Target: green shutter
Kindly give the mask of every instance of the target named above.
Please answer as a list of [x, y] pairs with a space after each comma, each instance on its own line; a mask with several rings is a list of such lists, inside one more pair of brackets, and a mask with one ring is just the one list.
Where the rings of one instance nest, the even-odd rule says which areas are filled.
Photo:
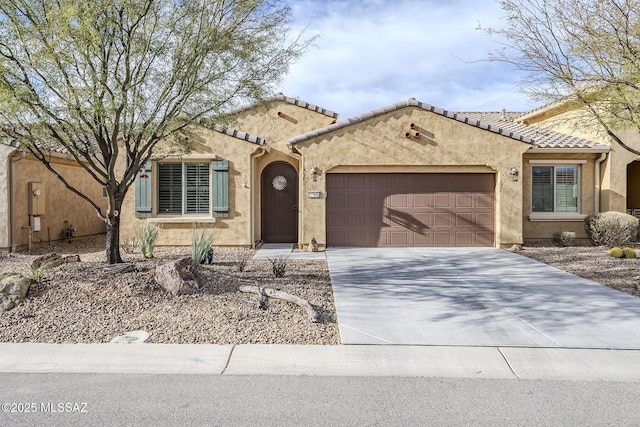
[[228, 160], [214, 160], [212, 163], [212, 181], [213, 211], [213, 217], [229, 217], [229, 165]]
[[149, 160], [136, 176], [135, 181], [135, 213], [137, 218], [144, 218], [151, 217], [152, 209], [151, 184], [151, 163]]

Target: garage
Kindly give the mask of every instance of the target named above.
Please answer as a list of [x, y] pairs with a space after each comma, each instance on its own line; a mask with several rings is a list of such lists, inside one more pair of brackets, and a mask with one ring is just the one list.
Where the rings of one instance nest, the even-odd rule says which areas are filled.
[[327, 175], [326, 206], [327, 245], [332, 247], [345, 246], [376, 247], [447, 246], [494, 246], [495, 238], [494, 226], [495, 210], [495, 175], [490, 173], [331, 173]]

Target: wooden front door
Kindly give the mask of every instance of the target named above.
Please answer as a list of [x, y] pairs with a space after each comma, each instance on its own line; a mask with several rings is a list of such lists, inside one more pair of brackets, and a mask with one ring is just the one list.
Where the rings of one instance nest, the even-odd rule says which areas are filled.
[[273, 162], [263, 170], [261, 178], [261, 220], [262, 240], [268, 243], [297, 243], [298, 237], [298, 176], [296, 170], [289, 164], [285, 162]]

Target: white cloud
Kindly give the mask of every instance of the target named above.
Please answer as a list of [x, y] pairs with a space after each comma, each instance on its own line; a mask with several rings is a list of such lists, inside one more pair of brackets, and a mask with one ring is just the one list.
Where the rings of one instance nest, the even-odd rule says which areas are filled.
[[282, 85], [282, 92], [338, 112], [344, 119], [413, 96], [421, 101], [452, 110], [526, 110], [535, 107], [517, 89], [518, 74], [508, 66], [484, 61], [492, 44], [484, 32], [476, 30], [479, 22], [484, 26], [499, 25], [500, 9], [492, 0], [457, 0], [446, 2], [426, 0], [325, 0], [289, 0], [294, 12], [295, 20], [300, 29], [306, 26], [308, 35], [318, 35], [315, 45], [298, 63], [294, 64]]

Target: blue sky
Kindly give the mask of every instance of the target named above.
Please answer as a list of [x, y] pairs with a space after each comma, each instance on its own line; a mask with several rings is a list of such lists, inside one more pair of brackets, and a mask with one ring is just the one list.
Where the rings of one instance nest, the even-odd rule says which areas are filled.
[[484, 32], [476, 29], [480, 23], [484, 27], [501, 25], [502, 11], [494, 0], [457, 0], [443, 1], [421, 0], [287, 0], [294, 10], [295, 30], [306, 28], [306, 34], [318, 37], [314, 46], [293, 66], [280, 87], [283, 93], [337, 112], [343, 119], [412, 97], [424, 102], [453, 111], [500, 111], [503, 107], [510, 111], [528, 111], [538, 106], [519, 91], [518, 82], [523, 76], [507, 64], [485, 62], [488, 50], [497, 47]]

